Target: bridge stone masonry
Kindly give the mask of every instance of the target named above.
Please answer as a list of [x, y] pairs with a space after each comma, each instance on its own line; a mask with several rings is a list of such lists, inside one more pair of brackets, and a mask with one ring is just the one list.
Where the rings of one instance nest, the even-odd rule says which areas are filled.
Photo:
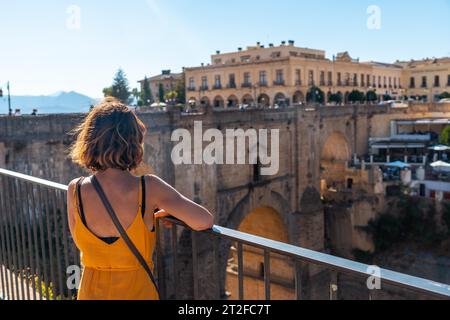
[[[370, 105], [353, 105], [338, 107], [300, 106], [280, 109], [250, 110], [208, 110], [200, 114], [184, 114], [177, 110], [137, 114], [147, 127], [145, 162], [148, 166], [139, 170], [140, 174], [152, 172], [160, 176], [189, 198], [207, 207], [215, 214], [215, 224], [232, 229], [240, 230], [317, 251], [337, 250], [339, 255], [347, 255], [350, 247], [366, 249], [370, 246], [366, 239], [356, 236], [343, 240], [336, 230], [341, 229], [343, 220], [326, 214], [321, 197], [323, 179], [333, 179], [340, 175], [350, 176], [348, 165], [354, 156], [363, 157], [369, 153], [368, 138], [389, 136], [391, 120], [430, 118], [450, 118], [450, 104], [412, 104], [406, 109], [391, 109], [386, 106]], [[84, 118], [84, 114], [52, 115], [9, 117], [0, 117], [0, 167], [10, 170], [64, 184], [77, 177], [88, 174], [67, 159], [67, 150], [74, 138], [68, 134]], [[201, 121], [205, 130], [213, 128], [223, 132], [227, 129], [278, 129], [280, 133], [279, 172], [273, 176], [262, 176], [258, 174], [258, 165], [193, 165], [174, 165], [171, 158], [172, 151], [176, 143], [170, 140], [175, 129], [186, 129], [194, 135], [194, 121]], [[304, 267], [302, 284], [305, 298], [320, 298], [327, 289], [323, 290], [323, 285], [328, 284], [330, 275], [318, 267]], [[215, 286], [213, 265], [210, 261], [211, 245], [205, 241], [199, 241], [200, 258], [206, 261], [200, 292], [205, 299]], [[178, 282], [192, 283], [192, 257], [190, 253], [190, 230], [179, 235], [179, 250], [186, 253], [180, 266]], [[221, 280], [220, 287], [223, 292], [233, 286], [229, 270], [229, 263], [233, 256], [232, 243], [222, 243], [221, 248]], [[289, 292], [289, 285], [281, 285], [293, 278], [289, 261], [280, 261], [277, 270], [271, 269], [275, 274], [279, 273], [281, 289], [274, 288], [274, 296], [285, 297]], [[366, 222], [375, 214], [377, 208], [369, 206], [359, 219], [359, 224]], [[371, 190], [370, 179], [355, 179], [355, 189]], [[246, 251], [249, 273], [253, 273], [249, 262], [261, 262], [261, 255]], [[192, 288], [187, 285], [178, 295], [183, 298], [193, 297]], [[381, 197], [368, 192], [364, 199]], [[353, 231], [354, 225], [344, 227]], [[169, 239], [169, 232], [165, 233], [164, 239]], [[360, 214], [353, 209], [352, 215]], [[258, 288], [257, 280], [253, 285]]]

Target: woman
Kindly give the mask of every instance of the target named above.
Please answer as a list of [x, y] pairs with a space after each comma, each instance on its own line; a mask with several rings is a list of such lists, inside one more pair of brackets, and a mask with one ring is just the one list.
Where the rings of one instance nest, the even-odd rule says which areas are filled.
[[[81, 258], [84, 269], [78, 295], [78, 300], [159, 300], [157, 287], [149, 275], [155, 270], [152, 260], [156, 239], [155, 230], [156, 218], [171, 216], [183, 221], [194, 230], [199, 231], [210, 229], [213, 224], [213, 216], [204, 208], [187, 199], [157, 176], [151, 175], [137, 177], [130, 173], [142, 164], [144, 152], [144, 138], [147, 130], [134, 112], [114, 98], [108, 98], [103, 102], [95, 107], [80, 126], [75, 131], [78, 138], [70, 150], [70, 156], [74, 162], [91, 171], [94, 175], [88, 178], [83, 177], [72, 181], [69, 186], [67, 197], [69, 227], [74, 240], [81, 253]], [[99, 185], [103, 191], [106, 199], [118, 219], [115, 224], [105, 202], [100, 197]], [[138, 251], [137, 255], [133, 253], [125, 239], [129, 239]], [[121, 235], [117, 222], [126, 230], [125, 238]], [[139, 254], [145, 259], [144, 264], [136, 258]], [[171, 227], [170, 223], [165, 222], [166, 227]]]

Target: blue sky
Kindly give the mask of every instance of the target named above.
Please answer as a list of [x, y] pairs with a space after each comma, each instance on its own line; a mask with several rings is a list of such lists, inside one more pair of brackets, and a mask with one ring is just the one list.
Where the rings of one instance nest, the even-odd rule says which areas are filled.
[[[326, 50], [328, 58], [338, 51], [349, 51], [354, 58], [391, 62], [399, 59], [450, 56], [450, 0], [417, 1], [413, 0], [317, 0], [313, 1], [293, 0], [229, 0], [225, 1], [207, 0], [97, 0], [93, 1], [81, 0], [0, 0], [0, 86], [10, 79], [12, 93], [24, 95], [50, 94], [60, 90], [68, 91], [72, 90], [96, 97], [102, 97], [101, 89], [109, 85], [116, 70], [121, 67], [125, 70], [132, 86], [137, 86], [136, 81], [147, 75], [158, 74], [163, 68], [179, 72], [183, 66], [195, 66], [210, 60], [209, 55], [217, 50], [228, 52], [257, 42], [278, 44], [283, 40], [295, 40], [299, 46]], [[381, 11], [381, 30], [372, 30], [367, 27], [367, 8], [371, 5], [377, 5]], [[66, 11], [71, 4], [80, 7], [80, 28], [68, 28], [67, 23], [73, 15]]]

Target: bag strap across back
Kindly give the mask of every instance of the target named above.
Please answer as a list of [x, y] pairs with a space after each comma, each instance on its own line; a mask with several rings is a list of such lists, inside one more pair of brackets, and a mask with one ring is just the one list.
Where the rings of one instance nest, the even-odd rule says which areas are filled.
[[124, 229], [112, 207], [105, 194], [99, 182], [94, 175], [91, 180], [93, 185], [101, 199], [111, 218], [122, 238], [136, 258], [140, 263], [145, 270], [159, 294], [159, 289], [157, 283], [153, 274], [149, 266], [139, 251], [133, 243], [127, 234], [125, 229]]

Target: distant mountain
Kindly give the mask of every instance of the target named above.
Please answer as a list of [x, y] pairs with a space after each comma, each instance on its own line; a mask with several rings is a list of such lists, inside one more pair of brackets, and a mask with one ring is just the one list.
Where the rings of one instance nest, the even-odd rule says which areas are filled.
[[[14, 113], [14, 109], [21, 109], [21, 114], [31, 114], [33, 109], [38, 109], [38, 114], [67, 113], [80, 113], [89, 112], [91, 104], [96, 104], [98, 100], [89, 97], [72, 91], [70, 92], [60, 92], [46, 96], [11, 96], [11, 107]], [[8, 101], [6, 96], [0, 98], [0, 114], [4, 114], [8, 113]]]

